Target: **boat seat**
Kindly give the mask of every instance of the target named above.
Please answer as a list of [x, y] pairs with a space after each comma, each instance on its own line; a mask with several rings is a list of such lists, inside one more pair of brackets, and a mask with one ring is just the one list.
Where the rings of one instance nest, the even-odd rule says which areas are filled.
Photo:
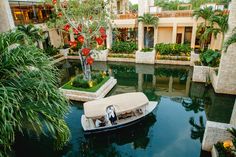
[[120, 119], [124, 119], [134, 116], [134, 112], [130, 111], [131, 112], [126, 112], [119, 115], [118, 118]]
[[95, 128], [95, 124], [93, 120], [93, 119], [90, 118], [88, 119], [90, 128]]

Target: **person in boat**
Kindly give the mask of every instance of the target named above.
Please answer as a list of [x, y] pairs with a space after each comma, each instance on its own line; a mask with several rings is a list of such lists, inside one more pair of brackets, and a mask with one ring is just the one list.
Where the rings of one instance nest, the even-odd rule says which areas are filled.
[[118, 119], [117, 118], [114, 107], [112, 106], [111, 106], [107, 108], [107, 113], [110, 121], [112, 125], [116, 123], [114, 122]]
[[102, 122], [98, 119], [96, 119], [95, 124], [96, 127], [100, 127]]

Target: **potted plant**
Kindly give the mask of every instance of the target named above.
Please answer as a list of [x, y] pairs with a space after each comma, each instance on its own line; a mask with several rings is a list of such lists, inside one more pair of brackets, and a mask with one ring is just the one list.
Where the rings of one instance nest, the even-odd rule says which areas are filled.
[[200, 54], [200, 62], [195, 62], [194, 64], [193, 77], [193, 81], [198, 82], [209, 82], [210, 80], [210, 70], [213, 69], [214, 69], [219, 66], [220, 59], [220, 55], [221, 56], [219, 52], [209, 49]]
[[94, 53], [93, 52], [92, 56], [95, 60], [96, 61], [107, 61], [108, 54], [109, 50], [105, 47], [107, 46], [102, 45], [104, 46], [100, 46], [93, 51]]
[[155, 56], [156, 54], [154, 49], [152, 48], [145, 48], [140, 51], [136, 51], [135, 57], [136, 61], [136, 63], [152, 64], [155, 64]]

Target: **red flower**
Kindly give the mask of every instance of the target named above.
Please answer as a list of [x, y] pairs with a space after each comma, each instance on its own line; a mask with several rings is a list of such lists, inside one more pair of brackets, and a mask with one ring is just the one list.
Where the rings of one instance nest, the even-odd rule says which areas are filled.
[[106, 31], [104, 27], [101, 27], [99, 30], [102, 35], [106, 33]]
[[64, 27], [65, 32], [66, 31], [69, 31], [70, 27], [69, 23], [68, 25], [67, 23]]
[[106, 40], [107, 36], [108, 35], [104, 34], [100, 36], [102, 37], [101, 38], [104, 40]]
[[76, 47], [77, 45], [77, 41], [70, 41], [69, 44], [71, 47]]
[[84, 56], [88, 56], [90, 52], [90, 49], [88, 48], [84, 48], [83, 47], [82, 52]]
[[80, 33], [79, 32], [77, 29], [73, 28], [74, 35], [75, 33], [76, 35]]
[[78, 41], [81, 43], [85, 42], [84, 41], [84, 37], [81, 35], [78, 36]]
[[79, 32], [83, 31], [82, 30], [82, 24], [79, 24], [78, 29]]
[[62, 17], [63, 14], [60, 12], [58, 13], [58, 17]]
[[86, 61], [88, 62], [86, 63], [90, 65], [93, 64], [94, 60], [93, 58], [89, 56], [90, 57], [87, 57]]
[[93, 18], [93, 16], [90, 16], [89, 19], [92, 20]]
[[52, 3], [55, 4], [57, 3], [57, 0], [52, 0]]
[[103, 40], [100, 36], [99, 38], [96, 38], [96, 43], [97, 41], [98, 45], [102, 45], [103, 44]]

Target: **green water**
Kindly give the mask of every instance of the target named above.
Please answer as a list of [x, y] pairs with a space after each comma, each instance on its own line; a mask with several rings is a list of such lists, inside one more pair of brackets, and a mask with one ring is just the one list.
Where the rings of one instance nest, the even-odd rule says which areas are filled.
[[[111, 95], [128, 92], [143, 91], [151, 101], [158, 101], [158, 107], [154, 110], [153, 114], [149, 115], [145, 120], [138, 124], [128, 128], [120, 130], [107, 134], [96, 136], [85, 137], [83, 133], [82, 127], [80, 122], [80, 118], [83, 113], [82, 103], [78, 102], [72, 102], [71, 109], [66, 118], [67, 123], [70, 129], [72, 137], [68, 145], [61, 151], [53, 149], [53, 140], [47, 137], [43, 137], [39, 140], [35, 137], [26, 138], [21, 136], [17, 137], [17, 141], [15, 145], [15, 156], [32, 157], [59, 157], [63, 156], [72, 157], [86, 156], [93, 157], [114, 157], [116, 156], [129, 157], [206, 157], [210, 155], [201, 151], [201, 143], [204, 131], [205, 123], [206, 119], [221, 122], [228, 122], [230, 118], [231, 113], [235, 97], [226, 95], [216, 94], [211, 87], [207, 87], [203, 84], [195, 83], [191, 82], [192, 72], [192, 68], [184, 66], [154, 65], [139, 65], [124, 63], [95, 63], [93, 71], [107, 71], [116, 78], [118, 83], [108, 95]], [[61, 62], [57, 65], [61, 73], [61, 84], [65, 83], [72, 77], [81, 72], [80, 67], [75, 60]]]

